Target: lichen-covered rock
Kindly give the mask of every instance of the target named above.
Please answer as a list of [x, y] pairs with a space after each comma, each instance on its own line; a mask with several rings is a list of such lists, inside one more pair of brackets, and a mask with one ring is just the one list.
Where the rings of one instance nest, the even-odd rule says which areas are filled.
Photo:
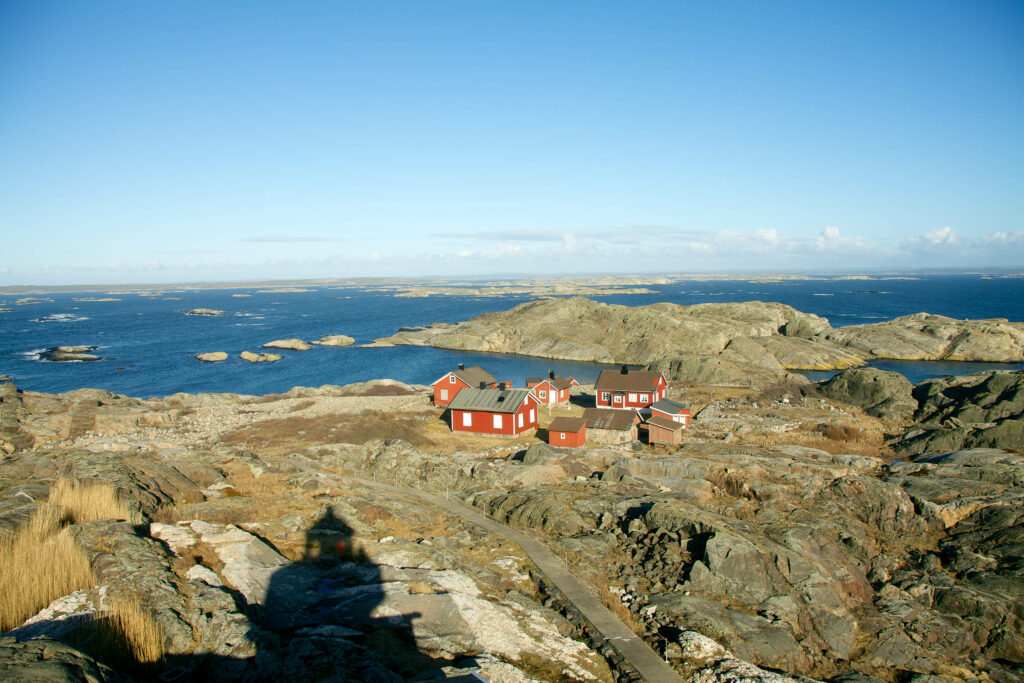
[[861, 407], [867, 414], [894, 422], [908, 422], [912, 417], [919, 406], [913, 395], [913, 386], [904, 376], [894, 372], [888, 372], [872, 368], [861, 368], [842, 371], [827, 381], [819, 383], [818, 388], [820, 393], [832, 399]]
[[266, 343], [262, 345], [265, 348], [274, 348], [301, 351], [305, 351], [311, 349], [311, 345], [297, 338], [290, 338], [292, 339], [277, 340]]

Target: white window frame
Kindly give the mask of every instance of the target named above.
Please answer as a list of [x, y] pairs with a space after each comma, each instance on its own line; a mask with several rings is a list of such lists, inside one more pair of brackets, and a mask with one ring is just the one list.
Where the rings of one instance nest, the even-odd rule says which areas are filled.
[[443, 401], [448, 399], [448, 389], [445, 388], [440, 390], [440, 397]]
[[641, 394], [640, 395], [640, 401], [645, 403], [649, 401], [649, 394], [647, 393], [643, 393]]
[[498, 429], [503, 429], [503, 416], [500, 414], [493, 414], [493, 428]]
[[620, 394], [616, 394], [613, 398], [613, 403], [622, 403], [623, 401], [623, 396]]
[[538, 395], [540, 399], [545, 399], [547, 398], [547, 394], [546, 390], [538, 390]]
[[637, 394], [635, 393], [629, 393], [628, 396], [628, 401], [631, 403], [637, 403], [638, 401]]
[[518, 427], [521, 428], [524, 426], [524, 417], [523, 413], [519, 413], [518, 416]]
[[566, 433], [564, 432], [559, 432], [559, 437], [562, 441], [563, 440], [566, 438]]
[[536, 420], [535, 415], [535, 410], [531, 408], [530, 411], [529, 420], [531, 424], [535, 424]]
[[456, 382], [456, 377], [453, 375], [449, 375], [449, 383], [451, 384], [455, 384]]
[[605, 402], [609, 402], [610, 398], [610, 396], [609, 392], [601, 392], [601, 400]]
[[462, 414], [462, 425], [466, 427], [472, 426], [472, 413], [465, 410]]

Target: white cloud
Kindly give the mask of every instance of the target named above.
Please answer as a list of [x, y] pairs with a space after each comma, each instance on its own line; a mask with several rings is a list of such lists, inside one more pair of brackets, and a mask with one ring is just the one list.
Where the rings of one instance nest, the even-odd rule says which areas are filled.
[[956, 232], [950, 226], [945, 226], [906, 240], [901, 246], [909, 250], [922, 249], [927, 250], [959, 245], [962, 242]]
[[998, 231], [996, 232], [987, 234], [981, 237], [981, 241], [987, 245], [1000, 246], [1019, 246], [1024, 245], [1024, 231], [1018, 231], [1008, 232]]
[[865, 251], [875, 249], [875, 246], [861, 237], [846, 237], [841, 235], [839, 227], [832, 226], [826, 226], [819, 235], [815, 238], [814, 243], [815, 248], [819, 251], [841, 251], [858, 250]]

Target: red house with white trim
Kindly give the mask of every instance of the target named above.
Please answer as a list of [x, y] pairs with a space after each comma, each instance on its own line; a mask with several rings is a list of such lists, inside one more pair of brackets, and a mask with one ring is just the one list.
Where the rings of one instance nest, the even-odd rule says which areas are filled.
[[570, 389], [573, 385], [570, 379], [556, 376], [552, 370], [547, 377], [526, 377], [526, 383], [528, 388], [532, 389], [535, 396], [540, 404], [557, 404], [569, 401]]
[[446, 406], [454, 399], [461, 389], [470, 387], [495, 389], [497, 385], [497, 379], [477, 365], [467, 368], [461, 363], [457, 370], [448, 373], [432, 383], [434, 404], [438, 406]]
[[646, 408], [665, 397], [668, 385], [663, 373], [651, 371], [629, 370], [627, 366], [622, 366], [621, 370], [605, 370], [601, 372], [595, 386], [595, 399], [597, 407], [636, 410]]
[[658, 401], [650, 406], [652, 417], [660, 417], [681, 424], [684, 429], [687, 427], [692, 414], [692, 404], [679, 402], [665, 398]]
[[481, 434], [515, 436], [538, 427], [537, 414], [537, 401], [529, 389], [491, 389], [463, 388], [448, 404], [452, 431]]

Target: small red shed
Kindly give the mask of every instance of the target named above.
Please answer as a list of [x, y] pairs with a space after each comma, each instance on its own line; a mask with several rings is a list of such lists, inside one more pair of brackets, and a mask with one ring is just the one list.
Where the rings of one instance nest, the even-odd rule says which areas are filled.
[[548, 443], [553, 446], [570, 447], [580, 447], [586, 444], [586, 420], [580, 417], [556, 417], [548, 427]]
[[539, 403], [551, 405], [568, 402], [572, 383], [567, 379], [556, 375], [550, 371], [548, 377], [533, 377], [527, 378], [527, 384], [533, 391]]
[[648, 443], [658, 443], [677, 444], [681, 443], [683, 430], [686, 428], [682, 424], [660, 416], [651, 416], [646, 422], [648, 430]]
[[476, 388], [484, 387], [492, 389], [497, 387], [497, 379], [477, 365], [467, 368], [461, 363], [457, 370], [447, 373], [432, 384], [434, 404], [438, 406], [447, 406], [454, 399], [461, 389], [469, 387]]
[[538, 426], [537, 417], [537, 403], [531, 391], [526, 389], [491, 389], [463, 388], [449, 404], [451, 427], [454, 432], [515, 436]]

